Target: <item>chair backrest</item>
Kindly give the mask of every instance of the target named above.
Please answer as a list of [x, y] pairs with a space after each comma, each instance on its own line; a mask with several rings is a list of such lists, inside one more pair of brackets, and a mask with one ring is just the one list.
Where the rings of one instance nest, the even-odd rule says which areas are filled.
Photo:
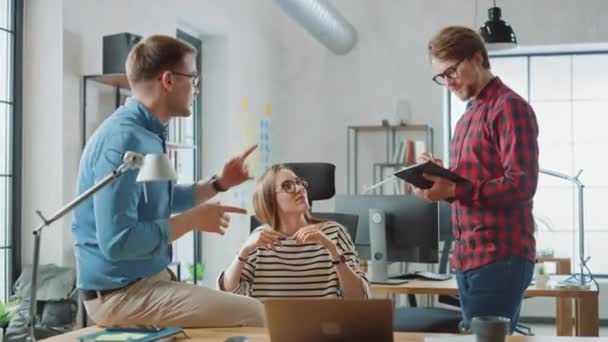
[[354, 245], [356, 236], [358, 221], [358, 215], [350, 214], [337, 213], [325, 212], [314, 212], [310, 214], [317, 219], [323, 219], [336, 222], [343, 226], [347, 231]]
[[[449, 269], [448, 270], [449, 264], [449, 258], [452, 248], [453, 242], [453, 238], [451, 235], [445, 239], [441, 254], [439, 266], [439, 273], [448, 273]], [[438, 302], [445, 304], [454, 306], [459, 307], [460, 303], [457, 297], [453, 296], [445, 295], [439, 295], [438, 298]]]
[[312, 207], [312, 202], [318, 200], [323, 200], [332, 198], [335, 194], [335, 165], [328, 163], [316, 163], [286, 163], [282, 164], [293, 170], [295, 174], [309, 183], [309, 186], [307, 190], [309, 201]]

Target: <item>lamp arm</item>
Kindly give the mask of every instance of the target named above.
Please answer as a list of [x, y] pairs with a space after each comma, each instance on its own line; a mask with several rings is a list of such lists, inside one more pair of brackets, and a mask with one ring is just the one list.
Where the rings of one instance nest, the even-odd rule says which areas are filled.
[[143, 161], [143, 155], [128, 150], [123, 157], [123, 163], [110, 174], [60, 209], [50, 218], [46, 219], [39, 210], [36, 212], [43, 222], [40, 226], [33, 231], [34, 239], [34, 255], [32, 267], [32, 276], [30, 298], [29, 332], [28, 341], [35, 341], [35, 322], [36, 302], [37, 280], [37, 274], [39, 265], [40, 243], [42, 230], [69, 212], [97, 192], [115, 180], [127, 171], [134, 168], [139, 168]]
[[572, 179], [572, 177], [568, 176], [568, 175], [553, 171], [541, 168], [540, 167], [539, 172], [545, 174], [558, 178], [571, 181]]

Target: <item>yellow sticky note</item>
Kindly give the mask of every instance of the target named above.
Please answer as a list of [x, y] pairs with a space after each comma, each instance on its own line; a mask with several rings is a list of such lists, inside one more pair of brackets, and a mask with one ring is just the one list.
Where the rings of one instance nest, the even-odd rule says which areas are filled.
[[241, 99], [241, 109], [244, 111], [248, 110], [249, 105], [248, 101], [249, 100], [245, 97]]
[[267, 116], [271, 116], [272, 114], [272, 104], [268, 103], [265, 106], [265, 113]]

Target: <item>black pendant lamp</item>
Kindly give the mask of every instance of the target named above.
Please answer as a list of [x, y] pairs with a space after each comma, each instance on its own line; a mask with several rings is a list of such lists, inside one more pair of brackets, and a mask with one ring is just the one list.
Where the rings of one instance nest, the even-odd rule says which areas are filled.
[[492, 51], [509, 49], [517, 47], [517, 40], [514, 32], [511, 26], [507, 25], [505, 21], [501, 19], [501, 9], [496, 6], [496, 1], [494, 0], [494, 6], [488, 10], [488, 15], [489, 19], [478, 31], [486, 43], [487, 48]]

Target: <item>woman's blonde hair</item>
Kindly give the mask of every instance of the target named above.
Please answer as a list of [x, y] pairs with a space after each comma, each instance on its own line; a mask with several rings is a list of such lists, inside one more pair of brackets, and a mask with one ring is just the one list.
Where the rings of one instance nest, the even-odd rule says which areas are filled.
[[[260, 223], [268, 225], [274, 230], [278, 230], [281, 224], [278, 213], [278, 204], [276, 198], [276, 178], [280, 170], [288, 170], [294, 172], [288, 167], [281, 164], [277, 164], [272, 166], [259, 178], [255, 192], [253, 194], [253, 204], [256, 218]], [[320, 223], [326, 220], [317, 219], [312, 217], [308, 210], [304, 214], [307, 223]]]

